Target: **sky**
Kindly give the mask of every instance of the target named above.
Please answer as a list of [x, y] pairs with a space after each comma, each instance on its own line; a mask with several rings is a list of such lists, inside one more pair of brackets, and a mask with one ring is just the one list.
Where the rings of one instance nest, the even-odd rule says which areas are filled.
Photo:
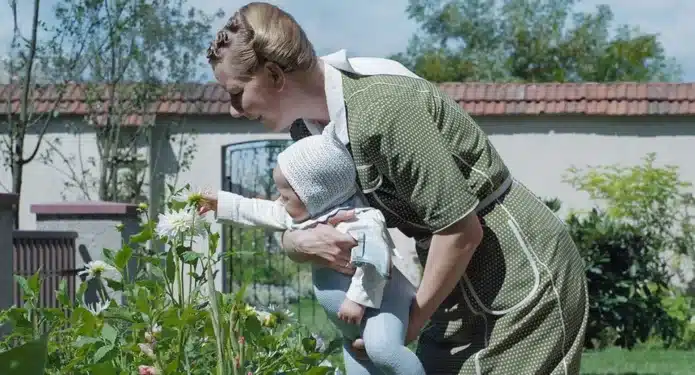
[[[405, 10], [409, 0], [278, 0], [270, 2], [280, 6], [294, 16], [305, 30], [320, 55], [345, 48], [351, 56], [384, 56], [405, 50], [410, 36], [417, 31], [417, 25], [406, 17]], [[685, 81], [695, 81], [695, 45], [691, 42], [695, 35], [695, 0], [584, 0], [577, 6], [576, 10], [590, 10], [601, 4], [609, 5], [614, 12], [616, 24], [628, 24], [639, 27], [645, 32], [659, 34], [668, 55], [677, 59], [683, 68]], [[188, 2], [199, 8], [211, 12], [221, 9], [229, 16], [239, 7], [246, 4], [249, 0], [197, 0]], [[0, 57], [7, 53], [12, 24], [7, 3], [0, 6], [0, 34]], [[19, 18], [23, 28], [31, 23], [31, 1], [20, 1]], [[57, 0], [42, 0], [42, 18], [50, 24], [52, 17], [51, 7]], [[219, 20], [212, 29], [217, 30], [225, 20]]]

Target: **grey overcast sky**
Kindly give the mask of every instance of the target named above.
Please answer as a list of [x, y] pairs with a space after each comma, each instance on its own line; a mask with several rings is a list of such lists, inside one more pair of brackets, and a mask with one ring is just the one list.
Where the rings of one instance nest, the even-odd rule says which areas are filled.
[[[407, 0], [279, 0], [271, 2], [290, 12], [305, 29], [320, 55], [344, 48], [353, 56], [383, 56], [404, 50], [411, 35], [416, 31], [417, 25], [406, 18], [405, 11]], [[577, 9], [590, 10], [600, 4], [608, 4], [614, 12], [616, 24], [628, 24], [638, 26], [645, 32], [659, 33], [669, 55], [676, 58], [683, 68], [685, 81], [695, 81], [695, 43], [691, 43], [695, 35], [695, 0], [583, 0]], [[198, 0], [189, 3], [209, 12], [222, 8], [228, 16], [248, 1], [232, 0]], [[6, 55], [11, 31], [11, 21], [8, 7], [5, 2], [0, 9], [0, 39], [0, 56]], [[20, 18], [23, 28], [30, 24], [32, 2], [24, 0], [20, 2]], [[56, 0], [42, 0], [42, 18], [49, 23], [52, 19], [52, 7]], [[218, 28], [224, 21], [219, 21], [213, 28]]]

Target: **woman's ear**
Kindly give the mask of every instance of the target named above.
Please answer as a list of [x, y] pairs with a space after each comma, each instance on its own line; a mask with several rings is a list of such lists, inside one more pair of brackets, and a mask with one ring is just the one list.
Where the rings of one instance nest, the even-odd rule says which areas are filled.
[[274, 88], [279, 91], [284, 87], [285, 81], [285, 73], [276, 63], [272, 62], [265, 62], [265, 68]]

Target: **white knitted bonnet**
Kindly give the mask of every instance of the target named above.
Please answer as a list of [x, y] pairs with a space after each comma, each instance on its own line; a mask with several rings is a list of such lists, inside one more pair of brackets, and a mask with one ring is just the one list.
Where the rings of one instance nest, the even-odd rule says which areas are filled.
[[278, 155], [277, 161], [278, 166], [292, 188], [306, 207], [312, 218], [325, 211], [344, 202], [356, 193], [356, 173], [353, 159], [347, 149], [341, 144], [326, 134], [309, 136], [295, 142]]

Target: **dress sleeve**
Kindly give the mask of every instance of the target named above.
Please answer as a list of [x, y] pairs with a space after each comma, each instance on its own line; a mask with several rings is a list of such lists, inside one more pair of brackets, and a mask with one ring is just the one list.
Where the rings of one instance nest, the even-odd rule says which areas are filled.
[[441, 122], [446, 120], [446, 116], [434, 110], [432, 105], [420, 97], [410, 101], [408, 95], [395, 95], [381, 96], [370, 104], [369, 110], [358, 117], [361, 122], [359, 126], [362, 143], [363, 153], [374, 165], [382, 177], [393, 184], [399, 197], [411, 207], [423, 223], [434, 233], [446, 229], [474, 211], [479, 201], [470, 185], [465, 171], [472, 168], [460, 168], [464, 162], [453, 153], [451, 144], [456, 141], [445, 139], [440, 130], [444, 126]]
[[224, 191], [218, 191], [218, 205], [215, 217], [217, 222], [245, 227], [261, 227], [267, 229], [278, 231], [283, 231], [288, 229], [291, 224], [291, 219], [281, 204], [277, 201], [259, 199], [247, 198], [240, 195]]

